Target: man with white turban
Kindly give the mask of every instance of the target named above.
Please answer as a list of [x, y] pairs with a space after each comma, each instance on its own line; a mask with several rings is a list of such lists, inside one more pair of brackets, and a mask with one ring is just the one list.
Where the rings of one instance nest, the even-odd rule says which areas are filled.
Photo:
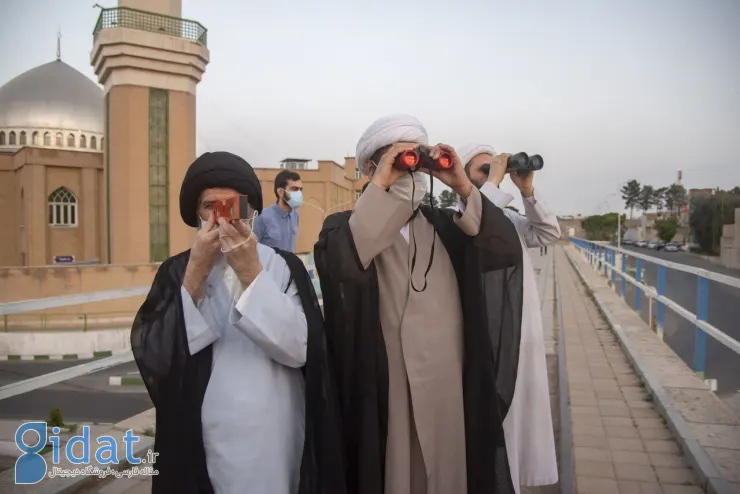
[[[528, 248], [545, 247], [559, 241], [560, 229], [556, 215], [543, 204], [539, 192], [535, 198], [533, 183], [534, 171], [523, 177], [512, 171], [509, 176], [521, 192], [525, 211], [524, 217], [511, 209], [504, 209], [504, 213], [512, 222], [518, 231], [523, 249], [524, 302], [517, 376], [512, 405], [504, 421], [507, 452], [513, 478], [519, 481], [514, 483], [518, 493], [520, 486], [535, 486], [555, 484], [558, 480], [558, 474], [552, 424], [546, 361], [539, 296], [531, 260], [527, 252]], [[500, 208], [505, 208], [513, 200], [513, 196], [498, 188], [506, 175], [508, 154], [498, 154], [490, 145], [469, 144], [459, 148], [459, 155], [471, 180], [484, 196]]]
[[[502, 426], [513, 392], [517, 363], [508, 357], [519, 355], [512, 334], [518, 335], [521, 315], [521, 245], [512, 223], [471, 184], [454, 149], [442, 144], [429, 148], [426, 130], [415, 117], [396, 115], [379, 119], [367, 129], [357, 144], [357, 164], [372, 181], [357, 202], [355, 210], [331, 215], [325, 221], [314, 252], [323, 295], [328, 347], [337, 378], [345, 447], [344, 463], [348, 492], [360, 494], [508, 494], [514, 491], [508, 464]], [[426, 191], [428, 175], [425, 171], [401, 171], [392, 164], [406, 149], [425, 148], [434, 160], [444, 151], [452, 156], [453, 167], [431, 173], [461, 196], [461, 213], [421, 205]], [[487, 281], [490, 274], [499, 276], [494, 284]]]

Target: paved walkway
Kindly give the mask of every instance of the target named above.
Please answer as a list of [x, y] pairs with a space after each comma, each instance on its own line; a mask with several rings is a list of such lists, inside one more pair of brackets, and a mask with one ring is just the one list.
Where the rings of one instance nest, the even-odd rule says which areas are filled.
[[668, 427], [656, 410], [623, 352], [614, 335], [590, 298], [562, 249], [557, 247], [555, 264], [562, 306], [575, 464], [577, 494], [699, 494], [704, 491], [699, 488], [694, 474]]

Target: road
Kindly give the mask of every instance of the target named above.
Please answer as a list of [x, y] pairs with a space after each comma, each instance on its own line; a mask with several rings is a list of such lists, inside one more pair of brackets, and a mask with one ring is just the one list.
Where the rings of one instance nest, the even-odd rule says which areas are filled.
[[[708, 322], [735, 339], [740, 341], [740, 289], [709, 281]], [[718, 379], [718, 393], [733, 392], [740, 389], [740, 356], [710, 337], [708, 337], [706, 377]], [[664, 326], [665, 340], [678, 355], [691, 366], [693, 359], [695, 329], [690, 323], [666, 307]], [[696, 313], [697, 289], [697, 277], [692, 274], [668, 269], [666, 276], [666, 296], [691, 312]], [[689, 253], [681, 252], [673, 253], [633, 247], [625, 248], [649, 256], [708, 270], [735, 277], [740, 277], [740, 272], [723, 267]], [[657, 287], [657, 266], [651, 263], [642, 262], [645, 269], [644, 280], [650, 286]], [[635, 292], [631, 285], [627, 283], [627, 300], [634, 308]], [[647, 300], [643, 294], [641, 315], [647, 322], [649, 310]], [[634, 268], [634, 258], [628, 264], [628, 268]], [[653, 315], [657, 314], [654, 306]]]
[[[0, 419], [45, 420], [51, 408], [58, 407], [62, 411], [65, 422], [72, 423], [84, 422], [115, 423], [151, 408], [152, 404], [143, 386], [109, 387], [107, 378], [112, 375], [124, 376], [131, 372], [136, 372], [136, 365], [132, 362], [91, 374], [72, 379], [3, 400], [0, 404]], [[0, 366], [0, 386], [32, 377], [52, 372], [83, 363], [85, 361], [1, 361]]]

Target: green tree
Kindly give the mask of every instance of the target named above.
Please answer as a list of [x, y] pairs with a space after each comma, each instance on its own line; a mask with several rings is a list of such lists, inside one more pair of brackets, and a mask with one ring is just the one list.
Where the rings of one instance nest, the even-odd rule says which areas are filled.
[[681, 210], [686, 206], [688, 201], [686, 191], [682, 185], [672, 184], [665, 193], [665, 205], [670, 214], [674, 216], [678, 216]]
[[64, 427], [63, 416], [61, 410], [57, 407], [50, 409], [49, 415], [47, 419], [47, 426], [54, 427]]
[[633, 179], [628, 182], [621, 188], [622, 198], [625, 202], [625, 207], [630, 210], [630, 220], [632, 217], [634, 208], [637, 206], [641, 191], [641, 186], [638, 181]]
[[[616, 239], [617, 227], [619, 222], [617, 213], [610, 213], [602, 215], [595, 215], [587, 217], [581, 221], [581, 226], [586, 234], [586, 238], [590, 240], [603, 241], [608, 241]], [[624, 234], [626, 218], [625, 215], [622, 215], [622, 234]]]
[[437, 198], [433, 196], [429, 193], [427, 192], [424, 197], [423, 202], [424, 204], [429, 205], [433, 207], [439, 207], [439, 204]]
[[740, 187], [736, 186], [729, 192], [735, 195], [740, 195]]
[[675, 236], [677, 232], [677, 222], [675, 218], [670, 218], [672, 219], [658, 220], [655, 223], [655, 227], [658, 232], [658, 235], [661, 240], [667, 243], [672, 241]]
[[723, 225], [734, 223], [734, 210], [740, 206], [740, 196], [727, 191], [717, 191], [714, 195], [707, 197], [699, 197], [691, 200], [691, 212], [689, 220], [693, 237], [702, 251], [714, 254], [718, 253]]
[[653, 206], [654, 202], [654, 188], [648, 185], [644, 185], [642, 189], [639, 196], [638, 201], [638, 207], [646, 213]]
[[438, 198], [439, 204], [441, 208], [448, 208], [456, 205], [458, 201], [458, 197], [456, 193], [450, 190], [443, 190], [440, 194]]
[[666, 196], [668, 189], [668, 187], [661, 187], [654, 190], [654, 198], [653, 203], [657, 210], [659, 216], [661, 215], [662, 211], [665, 206], [665, 202]]

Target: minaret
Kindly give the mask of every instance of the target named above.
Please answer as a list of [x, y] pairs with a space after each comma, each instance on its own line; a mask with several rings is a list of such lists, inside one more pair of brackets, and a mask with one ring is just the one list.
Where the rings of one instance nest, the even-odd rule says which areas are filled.
[[105, 91], [105, 202], [106, 227], [102, 232], [102, 261], [117, 264], [158, 262], [189, 247], [194, 232], [181, 221], [179, 210], [179, 189], [186, 170], [195, 157], [196, 87], [209, 61], [207, 45], [207, 30], [197, 22], [181, 18], [181, 0], [119, 0], [117, 7], [102, 9], [93, 33], [94, 39], [91, 63]]

